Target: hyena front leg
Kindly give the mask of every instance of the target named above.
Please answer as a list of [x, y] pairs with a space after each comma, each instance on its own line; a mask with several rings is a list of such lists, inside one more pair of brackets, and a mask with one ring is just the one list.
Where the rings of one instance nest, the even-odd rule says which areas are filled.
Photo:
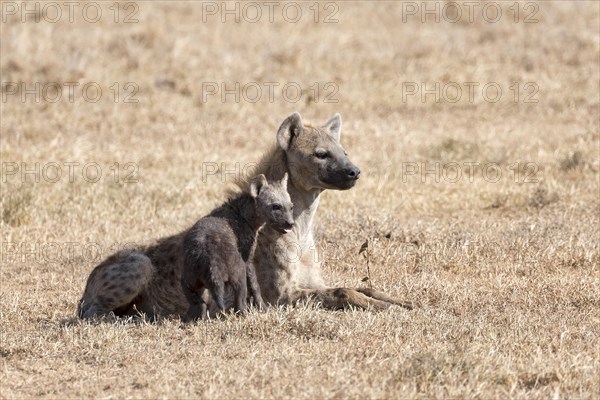
[[247, 311], [247, 303], [248, 291], [246, 275], [247, 274], [243, 273], [236, 282], [229, 282], [233, 285], [235, 293], [235, 299], [234, 310], [240, 315], [246, 315]]
[[403, 303], [395, 301], [381, 292], [369, 289], [335, 288], [326, 288], [322, 289], [297, 289], [287, 301], [294, 303], [305, 300], [312, 300], [318, 302], [326, 309], [337, 310], [347, 309], [353, 307], [362, 309], [379, 310], [383, 310], [397, 305], [409, 308]]
[[261, 294], [260, 287], [257, 280], [256, 271], [254, 265], [251, 261], [248, 261], [246, 265], [247, 284], [249, 296], [251, 296], [253, 300], [256, 307], [260, 310], [264, 309], [265, 305]]
[[391, 297], [385, 293], [371, 288], [356, 288], [355, 290], [365, 295], [374, 299], [382, 301], [390, 304], [395, 305], [411, 310], [415, 307], [412, 302], [399, 300]]
[[101, 317], [118, 310], [124, 314], [131, 314], [133, 310], [133, 302], [142, 292], [152, 277], [154, 269], [150, 259], [145, 255], [139, 252], [131, 250], [125, 250], [115, 254], [96, 267], [89, 276], [84, 295], [80, 301], [77, 314], [81, 319], [89, 319], [95, 317]]
[[182, 282], [182, 288], [187, 300], [189, 304], [188, 310], [184, 318], [183, 317], [184, 321], [189, 322], [199, 319], [207, 319], [207, 301], [208, 289], [203, 286], [198, 289], [192, 288], [188, 286], [187, 282]]

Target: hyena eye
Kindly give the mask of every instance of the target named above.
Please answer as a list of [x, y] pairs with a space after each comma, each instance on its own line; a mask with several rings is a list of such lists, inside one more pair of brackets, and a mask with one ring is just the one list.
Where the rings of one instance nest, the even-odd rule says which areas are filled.
[[279, 204], [273, 204], [271, 207], [273, 211], [278, 211], [282, 209], [282, 206]]
[[315, 157], [321, 159], [325, 159], [329, 157], [329, 152], [325, 151], [316, 151], [314, 155]]

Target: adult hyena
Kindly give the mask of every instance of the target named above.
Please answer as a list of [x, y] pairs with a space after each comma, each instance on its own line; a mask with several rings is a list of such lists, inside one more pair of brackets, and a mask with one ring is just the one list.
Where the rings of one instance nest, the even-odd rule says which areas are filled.
[[277, 143], [261, 160], [255, 173], [265, 175], [270, 180], [278, 180], [285, 173], [289, 174], [288, 189], [294, 208], [294, 226], [292, 234], [283, 236], [267, 227], [259, 233], [254, 262], [264, 300], [270, 304], [293, 304], [299, 300], [312, 299], [329, 309], [343, 309], [349, 306], [380, 309], [395, 305], [411, 308], [410, 304], [393, 299], [384, 293], [367, 288], [330, 288], [323, 282], [320, 263], [313, 237], [313, 224], [321, 193], [326, 189], [347, 190], [354, 186], [360, 175], [360, 171], [349, 159], [340, 142], [342, 121], [340, 114], [335, 114], [323, 127], [315, 127], [303, 123], [300, 114], [294, 113], [283, 122], [277, 133]]
[[[313, 236], [313, 224], [321, 193], [326, 189], [345, 190], [353, 188], [361, 172], [350, 160], [339, 142], [342, 123], [338, 113], [322, 127], [305, 125], [297, 112], [284, 121], [278, 130], [276, 144], [260, 161], [256, 174], [264, 174], [269, 181], [279, 180], [288, 172], [288, 189], [294, 208], [294, 227], [292, 232], [284, 236], [267, 227], [259, 233], [254, 261], [263, 298], [268, 304], [294, 304], [299, 301], [313, 299], [327, 309], [340, 309], [351, 307], [381, 309], [396, 305], [411, 308], [408, 304], [394, 299], [381, 292], [366, 288], [335, 288], [324, 285]], [[117, 315], [131, 315], [141, 311], [151, 317], [162, 315], [185, 316], [189, 306], [181, 286], [183, 263], [183, 240], [187, 230], [176, 235], [164, 238], [148, 246], [122, 251], [111, 256], [95, 268], [90, 275], [77, 314], [84, 319], [113, 312]], [[233, 301], [233, 296], [227, 295], [227, 302]], [[214, 304], [208, 304], [215, 310]]]

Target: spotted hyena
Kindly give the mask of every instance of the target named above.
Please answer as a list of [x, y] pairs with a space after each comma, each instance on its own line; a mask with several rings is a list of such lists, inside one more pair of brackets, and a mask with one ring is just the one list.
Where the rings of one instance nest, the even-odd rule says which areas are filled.
[[[394, 305], [410, 308], [410, 304], [392, 298], [386, 294], [369, 288], [339, 288], [326, 286], [322, 278], [313, 233], [313, 228], [320, 197], [325, 190], [348, 190], [355, 186], [361, 174], [359, 168], [351, 162], [340, 142], [342, 122], [340, 115], [336, 114], [323, 125], [317, 126], [306, 124], [297, 112], [285, 119], [277, 131], [275, 144], [261, 159], [255, 175], [264, 174], [269, 182], [280, 180], [286, 172], [289, 176], [288, 189], [294, 208], [294, 226], [291, 233], [282, 236], [274, 228], [266, 227], [259, 232], [253, 262], [263, 298], [268, 304], [294, 304], [299, 301], [314, 300], [323, 307], [330, 309], [353, 307], [367, 309], [383, 309]], [[181, 284], [183, 265], [183, 240], [187, 231], [161, 239], [150, 245], [117, 253], [101, 263], [91, 273], [77, 313], [84, 318], [104, 315], [113, 312], [118, 315], [130, 315], [140, 311], [151, 316], [186, 316], [189, 305]], [[234, 296], [229, 290], [225, 294], [226, 308], [233, 304]], [[290, 248], [298, 249], [294, 258], [285, 252]], [[209, 308], [216, 310], [213, 300], [208, 298]]]
[[234, 306], [235, 311], [242, 314], [246, 313], [246, 302], [249, 292], [255, 303], [260, 309], [264, 306], [252, 261], [258, 232], [265, 224], [282, 235], [290, 232], [294, 224], [292, 212], [293, 206], [287, 190], [287, 173], [280, 181], [268, 183], [264, 175], [259, 175], [252, 180], [248, 190], [240, 193], [231, 198], [224, 204], [196, 223], [185, 236], [183, 245], [184, 261], [182, 280], [182, 287], [190, 303], [190, 308], [187, 319], [207, 318], [207, 301], [206, 290], [210, 292], [220, 311], [225, 311], [225, 284], [231, 286], [235, 297]]

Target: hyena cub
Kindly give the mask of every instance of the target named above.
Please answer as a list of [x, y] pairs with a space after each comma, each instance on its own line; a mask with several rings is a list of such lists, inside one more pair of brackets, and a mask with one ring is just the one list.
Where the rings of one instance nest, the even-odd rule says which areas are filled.
[[283, 235], [290, 232], [294, 224], [291, 199], [287, 191], [287, 174], [279, 181], [268, 183], [265, 176], [261, 174], [254, 178], [247, 190], [229, 199], [226, 203], [198, 221], [185, 236], [183, 244], [184, 259], [183, 263], [182, 286], [190, 305], [186, 319], [207, 318], [207, 289], [211, 293], [219, 309], [223, 312], [225, 308], [225, 282], [231, 286], [235, 295], [234, 310], [242, 314], [246, 312], [248, 289], [259, 309], [264, 306], [254, 267], [252, 263], [258, 231], [267, 224]]

